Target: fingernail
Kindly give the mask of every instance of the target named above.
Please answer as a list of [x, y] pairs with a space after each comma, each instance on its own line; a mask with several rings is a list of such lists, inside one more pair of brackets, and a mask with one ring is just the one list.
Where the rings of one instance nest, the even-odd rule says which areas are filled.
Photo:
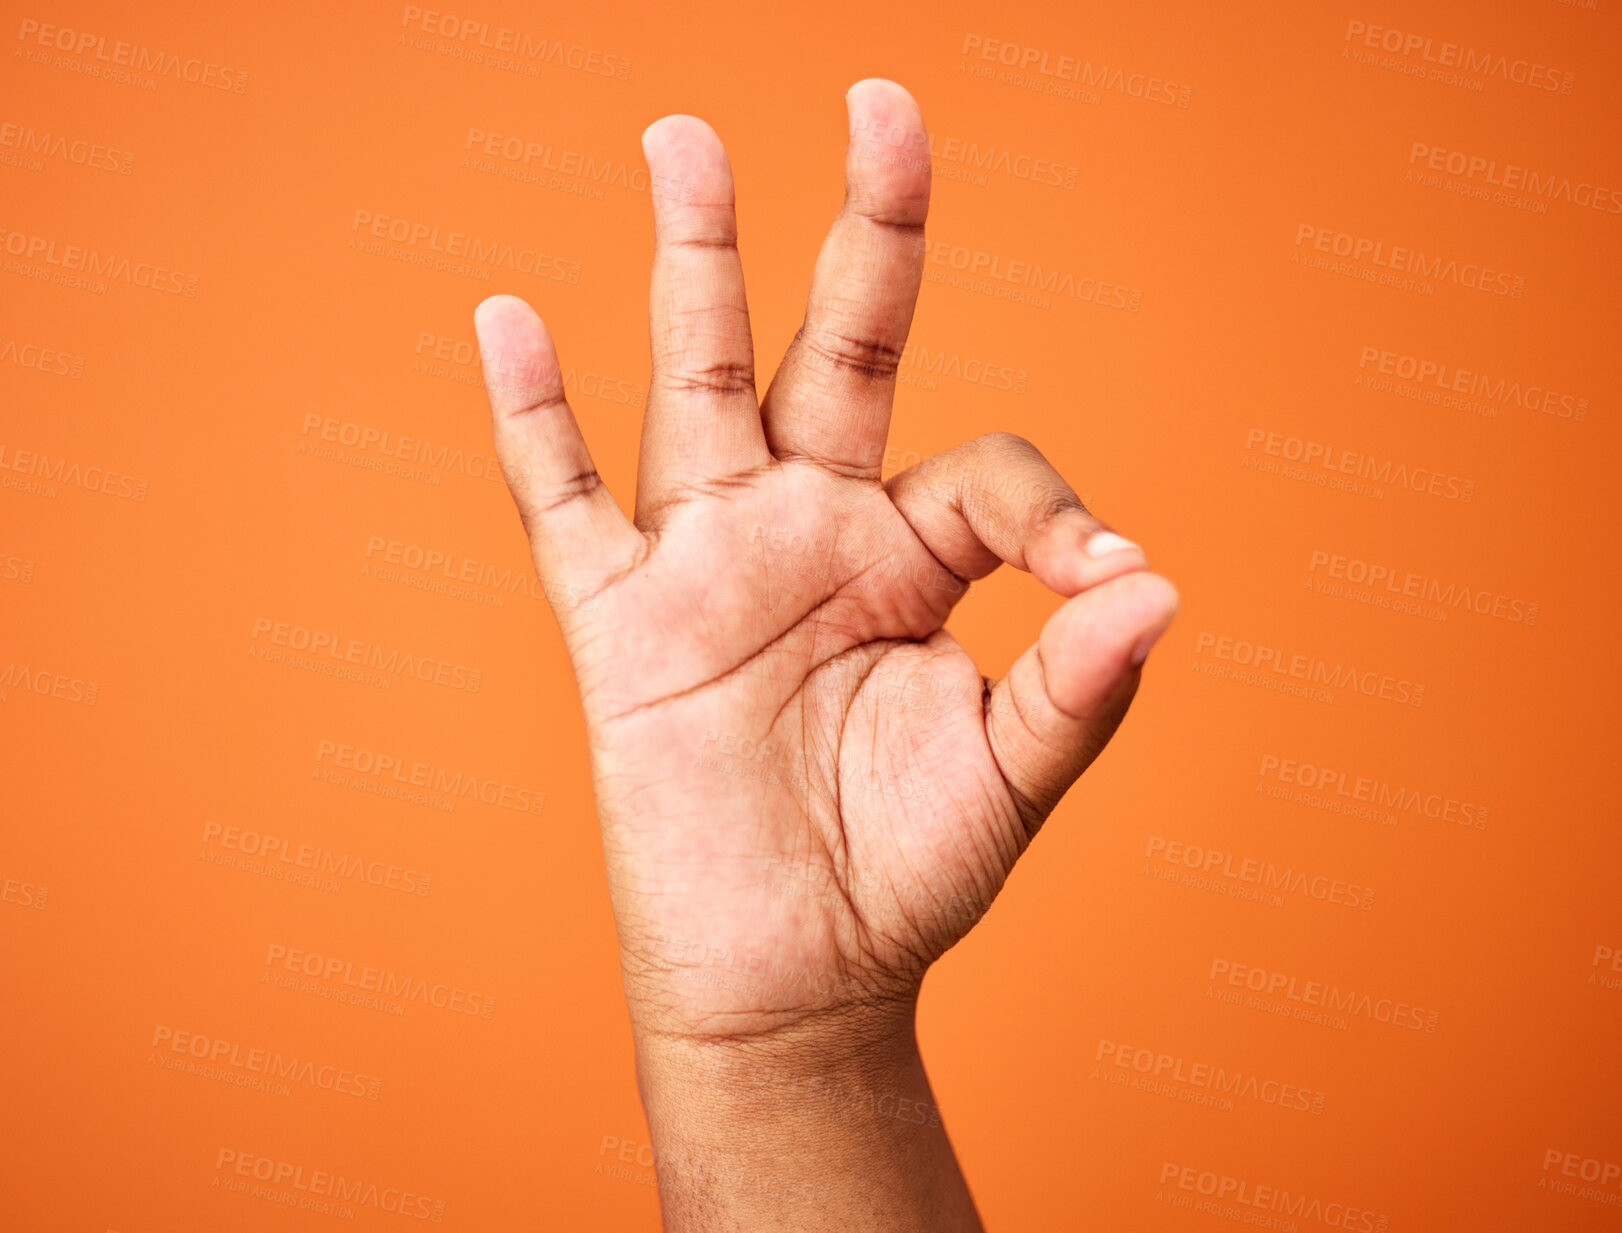
[[1142, 553], [1141, 548], [1135, 543], [1112, 531], [1101, 531], [1094, 534], [1086, 544], [1087, 555], [1097, 558], [1125, 550], [1130, 550]]

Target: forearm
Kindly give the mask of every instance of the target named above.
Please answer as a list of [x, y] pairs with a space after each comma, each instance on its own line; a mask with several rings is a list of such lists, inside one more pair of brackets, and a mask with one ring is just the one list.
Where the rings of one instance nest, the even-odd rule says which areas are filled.
[[701, 1044], [645, 1035], [638, 1041], [638, 1078], [652, 1136], [666, 1233], [699, 1233], [837, 1230], [841, 1233], [978, 1233], [982, 1228], [932, 1094], [909, 1020], [879, 1036], [863, 1032], [749, 1043]]

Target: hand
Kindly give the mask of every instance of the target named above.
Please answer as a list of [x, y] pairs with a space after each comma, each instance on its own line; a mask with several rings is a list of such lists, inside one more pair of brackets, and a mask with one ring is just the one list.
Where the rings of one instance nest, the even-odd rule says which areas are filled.
[[[656, 1142], [698, 1143], [690, 1123], [712, 1080], [820, 1070], [927, 1094], [912, 1042], [912, 1013], [925, 970], [981, 916], [1051, 809], [1112, 736], [1134, 694], [1145, 655], [1176, 612], [1176, 594], [1133, 545], [1098, 522], [1031, 444], [1003, 433], [979, 438], [883, 482], [880, 472], [898, 367], [922, 276], [930, 174], [922, 116], [898, 85], [873, 79], [851, 88], [845, 202], [816, 263], [805, 321], [763, 400], [758, 398], [729, 163], [715, 132], [694, 117], [667, 116], [642, 138], [657, 193], [650, 316], [653, 364], [633, 520], [604, 488], [566, 401], [549, 331], [523, 301], [498, 295], [475, 313], [500, 458], [549, 594], [571, 655], [586, 716], [601, 827], [643, 1089]], [[1066, 599], [1002, 682], [988, 683], [943, 625], [967, 586], [1006, 560]], [[778, 1227], [712, 1175], [704, 1199], [746, 1228]], [[661, 1164], [667, 1221], [693, 1219], [700, 1201]], [[932, 1227], [978, 1227], [964, 1191], [952, 1221], [937, 1209]], [[752, 1119], [728, 1094], [715, 1121]], [[721, 1154], [750, 1160], [748, 1142], [731, 1141]], [[942, 1168], [936, 1147], [908, 1150]], [[884, 1154], [868, 1145], [852, 1169]]]

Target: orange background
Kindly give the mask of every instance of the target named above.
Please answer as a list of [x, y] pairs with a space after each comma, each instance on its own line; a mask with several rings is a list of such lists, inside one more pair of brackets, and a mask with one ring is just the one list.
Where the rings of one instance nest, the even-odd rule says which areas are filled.
[[[412, 1193], [456, 1229], [653, 1229], [658, 1223], [572, 677], [545, 600], [386, 562], [390, 541], [523, 574], [527, 546], [502, 483], [446, 464], [390, 475], [375, 445], [346, 454], [308, 415], [488, 456], [490, 433], [476, 366], [454, 360], [481, 297], [522, 293], [552, 324], [587, 438], [614, 492], [630, 500], [645, 374], [649, 197], [613, 182], [596, 195], [470, 165], [471, 129], [640, 169], [640, 129], [673, 110], [710, 119], [732, 155], [757, 349], [767, 370], [797, 329], [814, 254], [839, 203], [845, 87], [865, 75], [893, 76], [918, 96], [937, 143], [931, 238], [961, 249], [1141, 291], [1136, 312], [1060, 296], [1044, 307], [927, 281], [913, 330], [919, 353], [1025, 373], [1023, 394], [905, 365], [891, 437], [896, 465], [999, 428], [1034, 439], [1106, 519], [1142, 543], [1185, 601], [1117, 743], [1060, 808], [990, 915], [926, 982], [920, 1030], [938, 1099], [989, 1228], [1211, 1230], [1260, 1214], [1305, 1229], [1612, 1229], [1622, 1224], [1622, 1186], [1581, 1180], [1622, 1157], [1622, 968], [1615, 796], [1617, 337], [1622, 215], [1555, 196], [1520, 205], [1462, 194], [1487, 174], [1415, 176], [1414, 143], [1622, 190], [1622, 12], [1616, 4], [1158, 6], [812, 5], [787, 13], [643, 4], [547, 9], [483, 0], [453, 16], [559, 43], [586, 68], [532, 57], [519, 69], [453, 57], [406, 5], [6, 7], [2, 123], [0, 434], [0, 721], [3, 1226], [23, 1230], [318, 1229], [344, 1216], [290, 1207], [232, 1167], [251, 1155]], [[577, 282], [486, 264], [455, 273], [364, 250], [357, 210], [466, 233], [579, 264]], [[479, 670], [476, 692], [394, 675], [383, 688], [274, 661], [264, 620]], [[1306, 225], [1524, 278], [1515, 298], [1432, 278], [1428, 293], [1314, 266]], [[280, 986], [279, 946], [475, 994], [490, 1018], [410, 999], [400, 1014]], [[1318, 1114], [1244, 1096], [1213, 1106], [1137, 1084], [1105, 1043], [1241, 1071], [1324, 1095]], [[1374, 890], [1367, 912], [1287, 890], [1272, 904], [1189, 883], [1155, 837]], [[329, 889], [256, 873], [222, 845], [229, 826], [431, 876], [425, 895], [347, 877]], [[951, 627], [999, 675], [1055, 604], [1031, 579], [1005, 570], [977, 588]], [[1504, 394], [1462, 409], [1370, 385], [1366, 347], [1572, 396], [1552, 414]], [[545, 796], [540, 811], [384, 794], [390, 777], [338, 771], [326, 741]], [[268, 1092], [187, 1069], [176, 1032], [364, 1075], [354, 1096], [305, 1080]], [[1479, 828], [1402, 804], [1365, 816], [1292, 798], [1285, 759], [1470, 806]], [[1314, 700], [1241, 675], [1246, 644], [1425, 687], [1419, 707], [1340, 687]], [[1325, 590], [1337, 555], [1487, 596], [1486, 607], [1407, 612]], [[1422, 51], [1371, 51], [1353, 22], [1574, 74], [1569, 94], [1482, 72], [1433, 81]], [[1358, 1008], [1322, 1024], [1223, 981], [1238, 965], [1422, 1010], [1421, 1029]], [[1368, 457], [1388, 474], [1377, 495], [1296, 478], [1253, 429]], [[111, 275], [100, 290], [60, 279], [69, 245], [181, 273], [177, 295]], [[227, 73], [117, 80], [97, 58], [122, 41]], [[1027, 90], [980, 54], [996, 40], [1049, 58]], [[1061, 56], [1108, 71], [1087, 98], [1046, 92]], [[1225, 1213], [1187, 1207], [1224, 1176], [1246, 1185]], [[409, 1218], [353, 1203], [353, 1227], [404, 1228]], [[1302, 1216], [1268, 1209], [1258, 1186], [1318, 1201]], [[1125, 81], [1175, 82], [1177, 103], [1134, 97]], [[977, 173], [948, 141], [1013, 156]], [[1059, 166], [1073, 188], [1018, 174], [1034, 158]], [[1447, 476], [1440, 496], [1390, 478]]]

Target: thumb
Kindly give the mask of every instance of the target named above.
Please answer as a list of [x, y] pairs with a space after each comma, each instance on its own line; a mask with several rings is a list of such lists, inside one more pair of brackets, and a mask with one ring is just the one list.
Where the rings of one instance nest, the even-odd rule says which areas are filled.
[[993, 754], [1019, 809], [1028, 836], [1033, 836], [1063, 795], [1103, 749], [1125, 715], [1137, 688], [1141, 667], [1150, 649], [1177, 613], [1179, 595], [1169, 582], [1149, 572], [1135, 572], [1103, 582], [1067, 601], [1046, 623], [1036, 643], [1027, 649], [993, 690], [987, 703], [987, 732]]

